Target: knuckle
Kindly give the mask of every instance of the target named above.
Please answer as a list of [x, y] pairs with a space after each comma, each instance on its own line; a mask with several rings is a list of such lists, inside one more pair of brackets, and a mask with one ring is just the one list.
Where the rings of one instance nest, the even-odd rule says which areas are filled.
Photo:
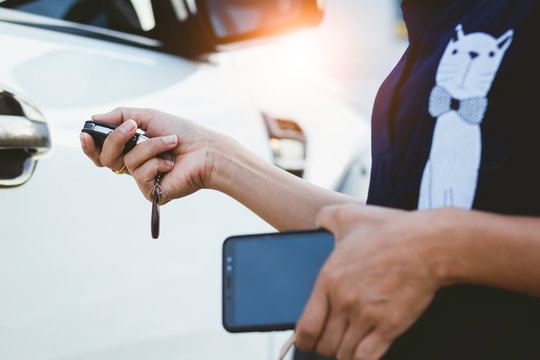
[[132, 152], [128, 152], [123, 158], [123, 161], [126, 166], [126, 167], [130, 172], [134, 172], [132, 171], [135, 170], [134, 166], [135, 160], [134, 156], [130, 153]]
[[162, 159], [156, 159], [153, 164], [152, 168], [154, 174], [155, 172], [156, 176], [159, 171], [160, 173], [162, 168], [165, 168], [166, 165], [164, 160]]
[[347, 313], [353, 310], [359, 303], [359, 299], [358, 295], [354, 292], [353, 291], [349, 291], [340, 298], [339, 301], [337, 305], [337, 309], [338, 311]]
[[141, 186], [145, 185], [144, 181], [144, 177], [143, 177], [141, 172], [141, 168], [134, 169], [133, 171], [129, 169], [130, 168], [126, 165], [132, 176], [140, 186]]
[[365, 340], [361, 342], [356, 350], [353, 358], [361, 360], [375, 360], [379, 358], [383, 355], [385, 351], [389, 346], [390, 342], [384, 339], [379, 331], [378, 331]]
[[377, 312], [373, 307], [369, 305], [362, 309], [361, 316], [364, 321], [372, 323], [375, 322], [378, 317], [378, 313]]
[[118, 129], [112, 131], [107, 137], [106, 141], [109, 140], [108, 142], [117, 145], [117, 146], [122, 143], [125, 143], [128, 137], [127, 135], [123, 133]]
[[375, 360], [374, 356], [373, 355], [373, 350], [368, 348], [364, 345], [366, 344], [361, 344], [359, 348], [352, 358], [355, 360]]
[[103, 165], [102, 162], [98, 159], [100, 158], [91, 158], [91, 159], [96, 166], [99, 167], [104, 167], [104, 163]]
[[153, 108], [143, 108], [145, 109], [141, 109], [145, 112], [150, 115], [156, 114], [158, 111], [157, 109]]
[[112, 111], [117, 112], [119, 112], [122, 116], [126, 114], [127, 114], [128, 110], [128, 108], [123, 106], [119, 106], [121, 107], [117, 107]]
[[149, 140], [151, 141], [146, 141], [151, 149], [151, 150], [156, 151], [160, 151], [160, 149], [163, 149], [167, 147], [167, 143], [164, 141], [163, 137], [156, 137], [158, 138], [153, 138]]
[[108, 167], [112, 166], [112, 161], [110, 161], [107, 157], [102, 154], [99, 159], [99, 160], [103, 166]]
[[335, 351], [334, 351], [327, 342], [323, 343], [319, 342], [317, 345], [316, 350], [316, 352], [324, 357], [331, 357], [335, 355]]
[[369, 356], [366, 354], [362, 353], [360, 354], [355, 354], [353, 358], [353, 360], [371, 360]]
[[301, 322], [297, 325], [296, 334], [296, 339], [295, 343], [298, 348], [304, 351], [312, 351], [318, 336], [318, 333], [311, 327]]
[[351, 355], [350, 354], [345, 352], [345, 351], [341, 349], [337, 351], [336, 358], [340, 360], [349, 360], [351, 359]]
[[399, 333], [402, 325], [401, 317], [397, 315], [390, 315], [382, 322], [380, 326], [381, 330], [381, 335], [386, 339], [392, 338], [394, 335]]
[[389, 315], [386, 321], [387, 326], [391, 329], [393, 329], [399, 326], [401, 322], [402, 317], [400, 312], [398, 311], [396, 311]]
[[163, 173], [166, 173], [170, 171], [171, 170], [171, 166], [168, 165], [166, 160], [164, 159], [159, 159], [159, 164], [158, 170]]
[[333, 269], [329, 270], [323, 269], [320, 274], [319, 276], [319, 280], [322, 286], [327, 289], [330, 288], [334, 287], [339, 281], [341, 277], [340, 271], [339, 270]]
[[143, 142], [136, 146], [134, 150], [135, 153], [144, 155], [146, 157], [154, 156], [162, 152], [165, 147], [163, 139], [159, 138], [152, 138]]

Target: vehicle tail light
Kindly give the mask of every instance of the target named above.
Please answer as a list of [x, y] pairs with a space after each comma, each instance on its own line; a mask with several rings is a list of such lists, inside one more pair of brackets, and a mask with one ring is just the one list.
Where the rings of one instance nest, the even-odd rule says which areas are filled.
[[268, 131], [270, 145], [273, 155], [273, 161], [275, 165], [297, 176], [302, 177], [304, 173], [306, 161], [306, 137], [302, 129], [295, 121], [287, 119], [277, 118], [271, 116], [263, 113], [263, 117]]

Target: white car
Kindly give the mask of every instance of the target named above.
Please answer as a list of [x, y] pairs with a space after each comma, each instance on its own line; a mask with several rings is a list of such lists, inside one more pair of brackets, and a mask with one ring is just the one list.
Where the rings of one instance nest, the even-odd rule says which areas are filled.
[[337, 189], [342, 179], [357, 175], [356, 193], [363, 197], [368, 175], [369, 123], [344, 102], [306, 85], [306, 91], [264, 106], [239, 76], [230, 55], [236, 51], [222, 48], [247, 46], [251, 40], [318, 22], [321, 12], [315, 0], [280, 1], [204, 0], [104, 0], [0, 0], [0, 227], [0, 360], [78, 359], [271, 359], [276, 356], [284, 334], [228, 334], [221, 326], [221, 243], [229, 235], [274, 230], [244, 207], [219, 192], [204, 190], [161, 207], [161, 238], [153, 240], [150, 234], [150, 204], [141, 196], [133, 179], [95, 167], [82, 153], [77, 135], [91, 114], [105, 112], [119, 106], [151, 107], [174, 113], [235, 137], [264, 161], [272, 162], [321, 186]]

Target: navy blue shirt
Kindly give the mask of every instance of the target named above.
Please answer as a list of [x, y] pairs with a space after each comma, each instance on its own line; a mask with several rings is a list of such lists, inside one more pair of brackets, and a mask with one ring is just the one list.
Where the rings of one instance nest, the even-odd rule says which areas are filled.
[[[407, 209], [425, 209], [447, 206], [482, 210], [504, 214], [540, 216], [540, 118], [538, 114], [540, 87], [540, 2], [536, 0], [404, 0], [402, 7], [409, 34], [410, 46], [396, 67], [382, 85], [374, 106], [372, 129], [372, 153], [373, 161], [368, 204]], [[494, 288], [470, 285], [458, 285], [440, 290], [431, 306], [413, 327], [393, 344], [384, 359], [540, 359], [540, 299]]]

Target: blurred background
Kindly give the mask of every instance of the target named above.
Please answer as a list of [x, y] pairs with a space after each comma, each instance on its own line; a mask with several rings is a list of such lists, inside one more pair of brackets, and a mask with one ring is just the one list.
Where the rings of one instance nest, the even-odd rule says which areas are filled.
[[407, 45], [407, 34], [401, 17], [400, 0], [326, 0], [324, 20], [317, 28], [302, 31], [285, 36], [262, 47], [251, 47], [230, 53], [241, 68], [241, 72], [245, 72], [253, 86], [259, 89], [264, 98], [275, 96], [285, 89], [295, 88], [301, 84], [309, 84], [346, 99], [365, 115], [370, 115], [377, 90], [383, 80], [402, 55]]
[[[369, 175], [369, 121], [376, 91], [407, 45], [397, 0], [326, 0], [325, 16], [320, 26], [275, 39], [255, 42], [263, 46], [239, 47], [209, 57], [217, 66], [82, 36], [26, 24], [29, 19], [16, 11], [2, 9], [8, 21], [0, 22], [0, 43], [5, 50], [0, 58], [0, 84], [31, 99], [49, 120], [54, 147], [51, 155], [40, 163], [29, 184], [2, 192], [2, 239], [17, 239], [0, 243], [0, 286], [7, 295], [0, 307], [0, 359], [194, 359], [229, 358], [239, 359], [274, 358], [288, 333], [229, 335], [221, 327], [221, 243], [230, 234], [270, 231], [269, 226], [227, 196], [205, 191], [169, 205], [162, 213], [162, 234], [159, 242], [147, 242], [149, 205], [142, 197], [133, 196], [135, 189], [128, 176], [111, 181], [112, 174], [92, 166], [81, 152], [78, 137], [82, 123], [89, 115], [122, 105], [149, 106], [176, 113], [233, 136], [264, 159], [272, 162], [275, 152], [261, 113], [299, 122], [309, 140], [305, 178], [326, 188], [339, 189], [340, 178], [358, 178], [351, 186], [364, 199]], [[72, 0], [35, 0], [22, 10], [59, 19]], [[137, 226], [126, 228], [110, 221], [106, 229], [87, 226], [96, 213], [103, 219], [119, 219], [119, 215]], [[282, 154], [305, 161], [305, 151], [289, 151], [284, 145]], [[109, 6], [114, 0], [84, 0], [85, 4]], [[0, 5], [21, 5], [25, 0], [0, 0]], [[148, 8], [149, 0], [130, 0], [143, 10]], [[58, 201], [58, 192], [43, 189], [61, 189], [66, 196]], [[142, 15], [142, 29], [153, 28]], [[50, 24], [37, 16], [32, 22]]]

